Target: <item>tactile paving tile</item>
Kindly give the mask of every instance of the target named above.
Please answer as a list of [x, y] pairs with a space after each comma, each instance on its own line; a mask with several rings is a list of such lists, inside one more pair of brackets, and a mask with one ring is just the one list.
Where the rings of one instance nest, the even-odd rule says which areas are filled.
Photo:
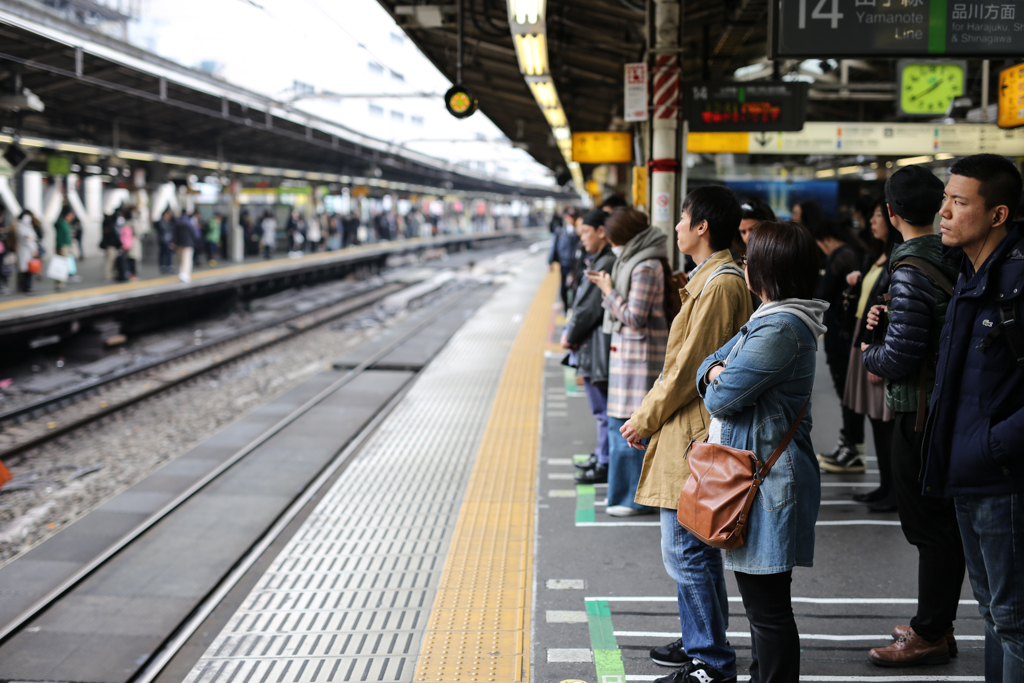
[[[530, 620], [522, 613], [521, 581], [505, 591], [500, 575], [482, 576], [472, 567], [465, 583], [492, 596], [494, 588], [511, 607], [489, 617], [437, 610], [435, 603], [448, 547], [465, 504], [462, 500], [487, 424], [511, 346], [544, 277], [542, 261], [533, 257], [518, 276], [477, 312], [427, 368], [283, 550], [184, 681], [190, 683], [300, 683], [328, 681], [412, 681], [429, 621], [478, 631], [472, 638], [459, 640], [457, 657], [475, 658], [477, 651], [522, 652], [522, 625]], [[498, 558], [492, 539], [481, 539], [482, 558]], [[491, 665], [472, 663], [468, 668], [488, 681]], [[436, 604], [462, 605], [447, 590]], [[433, 647], [441, 632], [437, 630], [426, 645]], [[501, 629], [519, 627], [517, 637]], [[498, 480], [492, 487], [498, 493], [505, 483]]]

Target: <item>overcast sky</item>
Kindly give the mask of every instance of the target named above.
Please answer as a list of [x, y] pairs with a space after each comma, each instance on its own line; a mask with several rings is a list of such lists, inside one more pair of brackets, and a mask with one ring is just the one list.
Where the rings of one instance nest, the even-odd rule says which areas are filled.
[[[451, 84], [413, 44], [375, 0], [144, 0], [142, 20], [129, 28], [132, 42], [189, 67], [199, 67], [204, 61], [217, 64], [217, 74], [235, 84], [284, 100], [295, 79], [316, 87], [318, 91], [376, 96], [341, 100], [303, 100], [295, 105], [369, 135], [402, 144], [418, 151], [457, 162], [469, 161], [475, 169], [535, 183], [549, 183], [549, 172], [525, 152], [511, 147], [497, 127], [480, 112], [462, 121], [447, 114], [441, 96]], [[391, 98], [380, 96], [422, 92], [435, 95], [429, 98]]]

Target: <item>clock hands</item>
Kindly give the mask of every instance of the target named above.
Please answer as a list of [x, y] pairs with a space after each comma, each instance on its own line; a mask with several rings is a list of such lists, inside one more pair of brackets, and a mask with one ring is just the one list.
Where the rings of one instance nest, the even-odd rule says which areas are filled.
[[933, 91], [937, 89], [942, 83], [940, 81], [935, 83], [929, 88], [918, 94], [911, 96], [910, 100], [915, 101], [923, 97]]

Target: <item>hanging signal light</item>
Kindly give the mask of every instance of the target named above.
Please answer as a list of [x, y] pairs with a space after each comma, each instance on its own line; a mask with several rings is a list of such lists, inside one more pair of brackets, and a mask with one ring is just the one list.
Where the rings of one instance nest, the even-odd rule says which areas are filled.
[[467, 118], [477, 111], [478, 105], [476, 97], [467, 89], [460, 84], [456, 84], [445, 93], [445, 105], [449, 113], [455, 117], [460, 119]]

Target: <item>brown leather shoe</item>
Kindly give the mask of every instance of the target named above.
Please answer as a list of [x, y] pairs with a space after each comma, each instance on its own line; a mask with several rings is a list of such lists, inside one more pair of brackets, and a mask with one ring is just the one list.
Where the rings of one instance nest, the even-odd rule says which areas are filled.
[[[954, 635], [954, 628], [950, 627], [947, 631], [946, 638], [950, 658], [958, 656], [958, 647]], [[892, 634], [894, 640], [898, 640], [901, 635], [910, 632], [910, 625], [898, 625], [894, 627]]]
[[873, 648], [869, 653], [869, 661], [876, 665], [886, 667], [906, 667], [933, 664], [948, 664], [950, 657], [946, 639], [933, 642], [923, 640], [909, 626], [907, 632], [902, 635], [890, 646], [883, 648]]

